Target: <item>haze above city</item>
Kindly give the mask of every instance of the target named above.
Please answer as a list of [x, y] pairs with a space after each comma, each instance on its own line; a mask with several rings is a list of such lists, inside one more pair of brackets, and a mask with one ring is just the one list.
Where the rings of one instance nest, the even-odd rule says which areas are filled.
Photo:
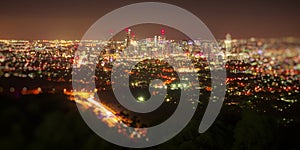
[[[110, 11], [129, 4], [143, 1], [137, 0], [133, 0], [129, 2], [121, 1], [107, 1], [93, 0], [89, 1], [77, 0], [67, 0], [61, 1], [57, 0], [47, 1], [30, 0], [26, 1], [3, 1], [0, 7], [0, 39], [25, 39], [29, 40], [34, 39], [80, 39], [88, 28], [97, 20]], [[173, 4], [183, 8], [193, 13], [201, 19], [208, 27], [217, 39], [224, 39], [226, 33], [231, 33], [234, 38], [263, 37], [264, 38], [293, 36], [300, 37], [300, 31], [296, 28], [300, 26], [298, 3], [296, 0], [281, 1], [277, 0], [270, 2], [256, 0], [248, 1], [239, 1], [235, 0], [215, 2], [217, 1], [198, 1], [188, 0], [180, 1], [162, 0], [162, 2]], [[147, 25], [147, 27], [138, 27], [134, 29], [137, 39], [149, 37], [159, 34], [159, 26], [152, 26]], [[172, 39], [177, 39], [186, 38], [181, 34], [176, 34], [173, 29], [166, 29], [167, 38]]]

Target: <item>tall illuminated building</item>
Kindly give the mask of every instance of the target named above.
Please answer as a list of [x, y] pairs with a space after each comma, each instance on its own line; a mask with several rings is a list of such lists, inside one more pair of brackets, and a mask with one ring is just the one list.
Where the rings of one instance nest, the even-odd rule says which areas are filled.
[[154, 36], [154, 47], [157, 47], [158, 43], [158, 37], [156, 36]]
[[131, 40], [131, 29], [127, 28], [126, 29], [126, 40], [125, 38], [126, 42], [126, 47], [129, 47]]
[[226, 51], [225, 52], [225, 57], [227, 57], [229, 53], [229, 55], [230, 55], [232, 47], [232, 39], [230, 34], [228, 34], [230, 33], [226, 34], [226, 39], [224, 41]]
[[135, 35], [132, 31], [131, 33], [131, 37], [130, 35], [131, 40], [135, 40]]
[[161, 31], [161, 37], [164, 43], [165, 39], [166, 41], [165, 31], [163, 28]]
[[232, 47], [232, 41], [231, 36], [228, 32], [228, 34], [226, 34], [226, 38], [224, 42], [225, 43], [225, 47], [227, 52], [230, 52]]

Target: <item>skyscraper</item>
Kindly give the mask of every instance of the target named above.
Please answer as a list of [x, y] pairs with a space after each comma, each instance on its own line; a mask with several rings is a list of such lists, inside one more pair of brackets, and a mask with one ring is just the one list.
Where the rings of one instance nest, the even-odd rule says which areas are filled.
[[231, 36], [228, 32], [228, 34], [226, 34], [226, 38], [224, 42], [225, 44], [226, 52], [230, 52], [232, 47], [232, 43], [231, 45], [232, 41]]
[[129, 47], [131, 39], [131, 29], [127, 28], [126, 29], [126, 47]]
[[228, 32], [226, 35], [226, 39], [224, 40], [225, 48], [225, 57], [227, 60], [227, 58], [231, 53], [232, 45], [232, 41], [231, 36]]

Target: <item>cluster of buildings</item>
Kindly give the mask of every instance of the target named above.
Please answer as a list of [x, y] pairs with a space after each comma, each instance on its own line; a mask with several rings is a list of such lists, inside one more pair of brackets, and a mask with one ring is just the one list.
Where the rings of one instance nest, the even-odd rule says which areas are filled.
[[[161, 31], [161, 35], [159, 35], [141, 40], [136, 40], [132, 30], [126, 28], [125, 35], [125, 40], [121, 41], [111, 40], [107, 41], [87, 40], [83, 41], [75, 40], [36, 40], [32, 41], [18, 40], [0, 40], [0, 80], [13, 80], [19, 78], [26, 80], [46, 80], [50, 82], [58, 82], [70, 85], [72, 81], [72, 69], [77, 68], [77, 69], [84, 68], [88, 70], [95, 70], [95, 78], [99, 89], [87, 91], [84, 88], [81, 92], [92, 92], [110, 89], [111, 83], [111, 72], [113, 64], [118, 60], [122, 59], [120, 64], [125, 66], [133, 63], [139, 63], [141, 59], [153, 60], [174, 57], [174, 61], [181, 68], [177, 68], [180, 72], [187, 73], [192, 69], [180, 62], [189, 57], [198, 74], [200, 85], [202, 85], [201, 92], [210, 92], [212, 87], [210, 87], [210, 73], [209, 60], [214, 60], [213, 64], [226, 67], [227, 77], [226, 81], [227, 87], [225, 104], [229, 106], [240, 107], [249, 107], [258, 111], [267, 112], [283, 112], [291, 108], [294, 104], [299, 102], [300, 72], [300, 43], [299, 39], [293, 38], [269, 39], [258, 39], [254, 38], [246, 39], [233, 39], [230, 34], [227, 34], [224, 40], [219, 40], [217, 43], [213, 41], [189, 40], [176, 41], [167, 39], [164, 28]], [[148, 67], [159, 67], [151, 74], [154, 78], [159, 77], [165, 79], [165, 85], [155, 85], [156, 88], [167, 88], [168, 86], [174, 90], [182, 88], [188, 88], [198, 83], [189, 83], [175, 84], [174, 74], [174, 70], [168, 68], [164, 68], [164, 62], [143, 63], [144, 67], [134, 66], [135, 76]], [[142, 87], [149, 78], [142, 76], [138, 76], [129, 84], [133, 88], [137, 88]], [[0, 84], [0, 93], [15, 93], [19, 91], [6, 86]], [[43, 90], [43, 85], [39, 85], [39, 89], [34, 93], [41, 93]], [[32, 88], [25, 85], [20, 93], [21, 93]], [[73, 81], [84, 84], [91, 81], [87, 80]], [[173, 104], [172, 97], [168, 97], [165, 101]], [[63, 93], [67, 93], [72, 89], [64, 88]], [[128, 69], [125, 73], [129, 73]]]

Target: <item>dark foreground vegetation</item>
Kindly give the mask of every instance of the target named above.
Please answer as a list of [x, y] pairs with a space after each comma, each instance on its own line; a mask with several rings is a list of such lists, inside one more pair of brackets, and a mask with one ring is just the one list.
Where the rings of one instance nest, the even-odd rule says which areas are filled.
[[[43, 94], [39, 95], [33, 95], [21, 96], [17, 98], [9, 96], [0, 96], [0, 149], [6, 150], [11, 149], [28, 149], [32, 150], [49, 149], [53, 150], [56, 149], [126, 149], [109, 143], [97, 136], [94, 132], [90, 130], [81, 117], [74, 102], [67, 101], [65, 95], [54, 95]], [[182, 132], [171, 140], [163, 144], [149, 149], [204, 149], [246, 149], [250, 150], [271, 149], [299, 149], [300, 147], [298, 140], [299, 133], [299, 121], [297, 120], [289, 124], [280, 123], [281, 118], [268, 114], [262, 114], [246, 109], [239, 111], [233, 111], [227, 108], [231, 106], [224, 106], [219, 116], [211, 128], [202, 134], [197, 133], [200, 122], [201, 116], [196, 116]]]

